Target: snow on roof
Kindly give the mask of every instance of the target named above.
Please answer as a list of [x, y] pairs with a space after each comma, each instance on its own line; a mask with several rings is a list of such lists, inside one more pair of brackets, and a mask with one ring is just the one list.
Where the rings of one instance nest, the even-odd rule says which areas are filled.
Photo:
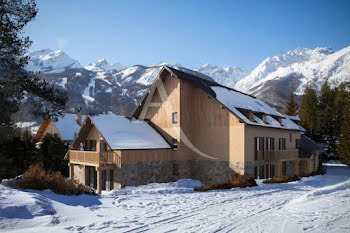
[[[79, 130], [81, 126], [77, 123], [77, 116], [78, 115], [74, 114], [65, 113], [64, 116], [62, 116], [58, 117], [56, 123], [54, 120], [54, 123], [63, 141], [64, 140], [73, 140], [75, 136], [75, 135]], [[84, 120], [85, 116], [84, 114], [82, 117], [82, 121]]]
[[[290, 116], [286, 116], [281, 114], [271, 107], [262, 101], [256, 98], [231, 89], [220, 86], [211, 86], [211, 89], [216, 93], [216, 99], [220, 102], [238, 117], [247, 124], [252, 125], [284, 129], [304, 131], [304, 129], [293, 121]], [[250, 121], [239, 109], [245, 109], [253, 112], [254, 113], [262, 113], [266, 114], [266, 123], [260, 118], [256, 115], [254, 115], [254, 121]], [[281, 118], [281, 123], [277, 120], [273, 116]], [[294, 120], [297, 117], [293, 117]]]
[[264, 113], [270, 115], [278, 116], [282, 116], [281, 114], [271, 107], [259, 99], [256, 98], [231, 89], [220, 86], [211, 86], [211, 88], [216, 94], [216, 98], [228, 108], [235, 107], [233, 108], [238, 108], [250, 110], [255, 112], [259, 112]]
[[285, 117], [287, 117], [292, 120], [295, 121], [300, 121], [302, 120], [298, 117], [300, 116], [295, 116], [285, 115]]
[[161, 135], [150, 126], [146, 121], [131, 119], [129, 119], [123, 116], [111, 115], [99, 115], [91, 117], [92, 121], [100, 132], [111, 148], [115, 150], [120, 149], [160, 149], [171, 148], [170, 146]]

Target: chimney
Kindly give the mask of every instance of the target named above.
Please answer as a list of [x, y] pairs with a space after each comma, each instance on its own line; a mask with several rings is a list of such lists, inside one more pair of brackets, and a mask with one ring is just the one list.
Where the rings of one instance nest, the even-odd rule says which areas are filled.
[[77, 122], [81, 127], [82, 123], [82, 110], [80, 106], [77, 113]]
[[50, 115], [48, 111], [47, 111], [44, 117], [44, 120], [49, 120], [50, 119]]

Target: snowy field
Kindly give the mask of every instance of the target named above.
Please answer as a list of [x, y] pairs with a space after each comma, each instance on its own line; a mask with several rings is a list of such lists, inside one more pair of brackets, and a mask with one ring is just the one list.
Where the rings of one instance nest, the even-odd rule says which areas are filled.
[[0, 185], [0, 232], [136, 232], [232, 232], [350, 232], [350, 169], [340, 164], [326, 164], [327, 175], [304, 178], [300, 181], [286, 184], [263, 184], [258, 180], [259, 187], [206, 192], [202, 193], [194, 192], [192, 187], [200, 185], [198, 181], [188, 180], [180, 180], [174, 183], [164, 184], [152, 184], [136, 187], [128, 187], [115, 191], [104, 193], [100, 196], [64, 196], [54, 194], [50, 191], [22, 191], [10, 188], [4, 185]]

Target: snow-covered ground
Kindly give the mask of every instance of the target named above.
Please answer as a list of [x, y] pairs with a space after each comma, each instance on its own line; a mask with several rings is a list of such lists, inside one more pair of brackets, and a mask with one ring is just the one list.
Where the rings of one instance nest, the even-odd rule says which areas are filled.
[[259, 187], [205, 192], [201, 193], [193, 191], [193, 187], [201, 184], [197, 181], [186, 180], [165, 184], [152, 184], [136, 187], [129, 187], [105, 193], [100, 196], [64, 196], [54, 194], [50, 191], [23, 191], [10, 188], [4, 185], [0, 185], [0, 231], [5, 232], [13, 231], [24, 232], [140, 232], [148, 231], [153, 232], [264, 232], [350, 232], [350, 169], [342, 164], [327, 164], [327, 175], [304, 178], [300, 181], [284, 184], [263, 184], [258, 180]]

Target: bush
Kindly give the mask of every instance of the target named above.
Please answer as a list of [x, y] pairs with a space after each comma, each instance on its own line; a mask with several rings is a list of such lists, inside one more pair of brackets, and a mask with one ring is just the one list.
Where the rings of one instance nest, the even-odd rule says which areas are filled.
[[94, 190], [81, 184], [79, 184], [75, 181], [71, 179], [67, 179], [63, 176], [62, 176], [60, 172], [55, 172], [45, 171], [41, 165], [37, 164], [35, 165], [31, 165], [27, 171], [23, 174], [21, 179], [17, 181], [17, 187], [24, 189], [42, 190], [51, 189], [55, 194], [73, 195], [88, 194], [93, 195], [95, 194]]
[[266, 180], [262, 182], [266, 184], [275, 183], [286, 183], [295, 181], [300, 180], [300, 177], [296, 175], [291, 175], [289, 176], [279, 176], [273, 177], [267, 180]]
[[200, 187], [196, 187], [195, 186], [194, 191], [206, 191], [220, 189], [224, 189], [241, 188], [257, 186], [257, 185], [253, 177], [247, 174], [242, 175], [238, 174], [233, 174], [226, 182], [215, 184], [208, 185], [204, 185]]

